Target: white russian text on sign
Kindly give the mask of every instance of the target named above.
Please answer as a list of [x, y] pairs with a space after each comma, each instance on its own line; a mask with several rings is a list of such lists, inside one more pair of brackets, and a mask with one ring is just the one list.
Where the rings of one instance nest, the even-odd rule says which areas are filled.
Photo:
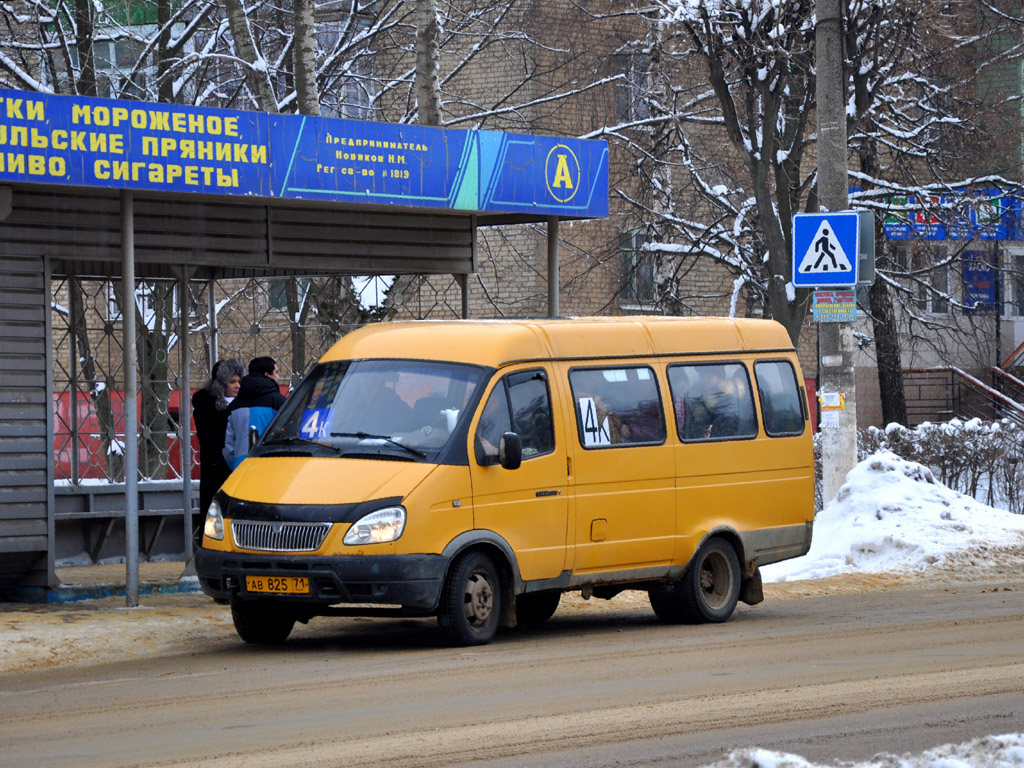
[[814, 322], [853, 322], [857, 320], [856, 295], [854, 289], [842, 290], [813, 291], [812, 316]]

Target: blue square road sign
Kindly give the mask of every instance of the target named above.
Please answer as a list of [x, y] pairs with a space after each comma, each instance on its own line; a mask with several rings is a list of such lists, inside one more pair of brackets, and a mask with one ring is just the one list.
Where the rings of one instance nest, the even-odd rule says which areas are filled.
[[859, 214], [853, 210], [840, 212], [795, 214], [793, 218], [793, 284], [797, 287], [813, 288], [828, 287], [848, 287], [856, 285], [859, 248]]

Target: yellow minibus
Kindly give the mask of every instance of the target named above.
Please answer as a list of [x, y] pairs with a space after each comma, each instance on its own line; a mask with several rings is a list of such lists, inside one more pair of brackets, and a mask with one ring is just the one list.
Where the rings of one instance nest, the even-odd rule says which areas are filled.
[[612, 598], [623, 590], [646, 590], [656, 616], [667, 622], [722, 622], [731, 616], [739, 600], [752, 605], [763, 600], [759, 566], [805, 554], [811, 545], [815, 473], [808, 405], [797, 355], [782, 325], [762, 319], [611, 317], [547, 320], [394, 322], [366, 326], [341, 338], [306, 376], [211, 503], [195, 564], [203, 592], [230, 606], [236, 630], [246, 643], [279, 643], [300, 623], [317, 616], [436, 616], [448, 642], [457, 646], [488, 643], [499, 628], [544, 621], [555, 613], [563, 592], [580, 591], [584, 597]]

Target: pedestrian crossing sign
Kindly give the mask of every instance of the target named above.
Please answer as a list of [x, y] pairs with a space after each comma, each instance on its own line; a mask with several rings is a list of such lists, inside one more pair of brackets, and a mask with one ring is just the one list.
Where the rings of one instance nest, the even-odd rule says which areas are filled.
[[856, 285], [859, 248], [859, 213], [851, 211], [825, 213], [797, 214], [793, 216], [793, 286], [810, 288], [827, 287], [847, 287]]

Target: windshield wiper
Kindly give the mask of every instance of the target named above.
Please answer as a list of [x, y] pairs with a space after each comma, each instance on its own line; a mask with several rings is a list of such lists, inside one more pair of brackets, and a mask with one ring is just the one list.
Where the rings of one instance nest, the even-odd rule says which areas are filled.
[[426, 454], [416, 449], [402, 443], [387, 435], [373, 434], [360, 431], [361, 432], [351, 432], [331, 433], [331, 437], [353, 437], [361, 439], [372, 439], [383, 440], [408, 452], [420, 458], [427, 458]]
[[280, 445], [298, 445], [311, 444], [329, 449], [333, 452], [338, 453], [342, 452], [340, 448], [330, 443], [318, 440], [293, 436], [281, 436], [283, 437], [269, 441], [263, 441], [262, 446], [266, 447]]

